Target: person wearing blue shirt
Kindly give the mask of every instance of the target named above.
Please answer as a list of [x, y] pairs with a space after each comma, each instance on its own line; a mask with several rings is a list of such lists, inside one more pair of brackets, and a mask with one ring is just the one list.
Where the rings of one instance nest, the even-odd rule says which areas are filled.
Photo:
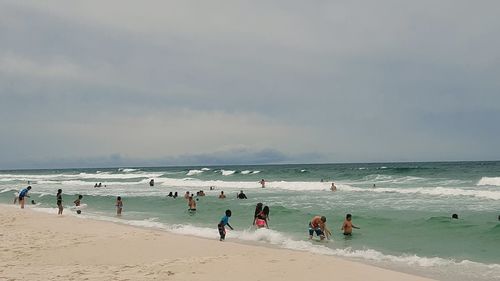
[[233, 228], [229, 223], [229, 219], [231, 216], [231, 210], [226, 210], [225, 212], [225, 216], [222, 217], [218, 225], [218, 228], [220, 236], [220, 241], [224, 241], [226, 233], [225, 226], [226, 224], [232, 231], [233, 229]]
[[19, 202], [21, 206], [22, 209], [24, 209], [24, 207], [25, 199], [23, 198], [28, 197], [28, 198], [31, 197], [27, 195], [30, 190], [31, 190], [31, 186], [28, 186], [28, 187], [22, 190], [21, 191], [19, 194]]

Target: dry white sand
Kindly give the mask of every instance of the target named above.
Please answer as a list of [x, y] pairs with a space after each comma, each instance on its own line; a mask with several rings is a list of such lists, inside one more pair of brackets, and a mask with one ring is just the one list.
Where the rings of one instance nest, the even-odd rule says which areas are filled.
[[366, 265], [334, 257], [317, 255], [303, 252], [246, 245], [225, 241], [212, 240], [180, 235], [106, 222], [83, 219], [68, 215], [60, 216], [42, 213], [7, 205], [0, 205], [0, 280], [205, 280], [257, 281], [262, 280], [372, 280], [423, 281], [428, 279]]

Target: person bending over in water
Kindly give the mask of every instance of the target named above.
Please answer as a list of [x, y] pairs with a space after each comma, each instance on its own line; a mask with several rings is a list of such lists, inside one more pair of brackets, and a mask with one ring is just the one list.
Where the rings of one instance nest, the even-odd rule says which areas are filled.
[[233, 228], [229, 223], [229, 219], [231, 216], [232, 215], [231, 210], [226, 210], [225, 212], [225, 216], [222, 217], [218, 225], [218, 229], [220, 236], [220, 241], [224, 241], [225, 239], [226, 234], [225, 225], [227, 225], [232, 231], [233, 229]]
[[351, 236], [352, 234], [352, 230], [353, 228], [357, 229], [361, 229], [358, 227], [353, 225], [351, 219], [352, 221], [352, 216], [351, 214], [347, 214], [344, 222], [341, 229], [343, 232], [343, 234], [347, 236]]
[[28, 187], [20, 191], [18, 196], [19, 204], [21, 205], [21, 209], [24, 209], [25, 199], [25, 197], [27, 197], [29, 198], [28, 192], [31, 190], [31, 186], [28, 186]]
[[309, 239], [313, 238], [314, 231], [319, 238], [320, 236], [320, 240], [324, 240], [326, 236], [324, 235], [330, 236], [331, 232], [327, 229], [326, 224], [326, 217], [324, 216], [316, 216], [312, 218], [312, 219], [309, 223]]

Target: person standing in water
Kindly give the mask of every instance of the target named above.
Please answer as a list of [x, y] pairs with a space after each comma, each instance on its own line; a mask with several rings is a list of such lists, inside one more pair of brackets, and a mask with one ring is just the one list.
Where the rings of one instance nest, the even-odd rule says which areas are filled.
[[196, 201], [194, 199], [193, 194], [189, 197], [188, 202], [188, 211], [193, 212], [197, 211], [196, 210]]
[[334, 183], [335, 182], [332, 182], [330, 190], [332, 191], [336, 191], [337, 189], [337, 188]]
[[264, 206], [263, 208], [256, 217], [254, 223], [258, 228], [262, 228], [264, 227], [269, 228], [268, 223], [270, 210], [268, 206]]
[[122, 211], [123, 207], [123, 202], [121, 197], [119, 196], [118, 195], [115, 205], [117, 209], [117, 215], [120, 216], [121, 216]]
[[225, 239], [226, 234], [225, 225], [227, 225], [232, 231], [233, 229], [233, 228], [229, 223], [229, 219], [231, 216], [232, 215], [231, 210], [226, 210], [225, 212], [225, 216], [222, 217], [218, 225], [218, 229], [220, 236], [220, 241], [224, 241]]
[[225, 199], [226, 198], [226, 194], [225, 196], [224, 191], [221, 191], [221, 192], [218, 198], [221, 199]]
[[265, 188], [265, 180], [263, 179], [261, 179], [260, 184], [261, 184], [261, 188]]
[[352, 224], [352, 216], [351, 214], [347, 214], [344, 222], [341, 229], [342, 230], [344, 235], [347, 236], [351, 236], [352, 234], [352, 230], [353, 228], [357, 229], [361, 229], [360, 228]]
[[58, 191], [56, 195], [56, 201], [58, 208], [58, 215], [62, 215], [63, 211], [62, 198], [62, 189], [58, 189]]

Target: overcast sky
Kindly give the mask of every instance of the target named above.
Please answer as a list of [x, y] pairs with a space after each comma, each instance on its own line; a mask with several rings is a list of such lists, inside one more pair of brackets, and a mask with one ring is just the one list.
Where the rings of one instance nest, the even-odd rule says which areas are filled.
[[0, 1], [0, 168], [102, 167], [107, 166], [247, 164], [466, 160], [500, 160], [500, 1], [166, 1]]

